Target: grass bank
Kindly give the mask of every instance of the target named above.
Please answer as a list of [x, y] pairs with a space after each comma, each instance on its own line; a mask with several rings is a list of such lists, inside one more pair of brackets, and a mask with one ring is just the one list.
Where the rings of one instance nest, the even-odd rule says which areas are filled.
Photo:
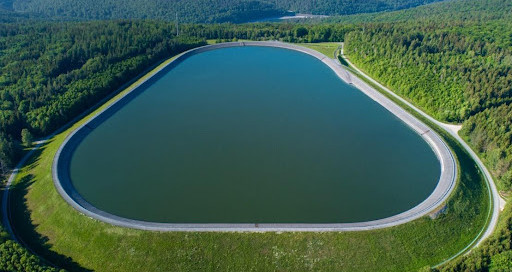
[[330, 58], [335, 58], [335, 53], [339, 47], [339, 43], [335, 42], [324, 42], [320, 43], [302, 43], [298, 45], [300, 45], [317, 51], [329, 57]]
[[[460, 168], [458, 185], [448, 202], [446, 212], [434, 220], [424, 217], [409, 223], [386, 229], [371, 231], [334, 233], [208, 233], [150, 232], [117, 227], [91, 219], [78, 213], [63, 200], [54, 188], [51, 173], [52, 160], [58, 148], [69, 133], [95, 113], [94, 112], [69, 128], [52, 138], [34, 154], [18, 175], [12, 192], [11, 205], [15, 230], [18, 236], [32, 249], [53, 263], [70, 270], [127, 271], [187, 271], [210, 270], [235, 271], [260, 271], [264, 270], [299, 271], [311, 270], [332, 271], [413, 271], [425, 266], [434, 265], [458, 252], [474, 239], [485, 224], [489, 205], [486, 187], [476, 165], [458, 144], [449, 137], [444, 137], [457, 156]], [[113, 102], [113, 98], [99, 109]]]

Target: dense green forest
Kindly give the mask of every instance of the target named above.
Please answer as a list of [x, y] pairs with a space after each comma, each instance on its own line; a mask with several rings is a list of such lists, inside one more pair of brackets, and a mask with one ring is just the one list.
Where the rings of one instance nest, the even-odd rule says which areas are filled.
[[399, 94], [408, 98], [439, 120], [459, 123], [483, 109], [512, 101], [512, 92], [510, 88], [512, 81], [511, 71], [512, 65], [511, 46], [512, 22], [502, 20], [489, 22], [484, 25], [476, 23], [404, 23], [398, 24], [392, 23], [366, 25], [363, 31], [354, 31], [347, 35], [346, 52], [354, 62], [381, 80]]
[[280, 0], [276, 2], [276, 6], [284, 9], [291, 10], [303, 13], [321, 14], [328, 15], [338, 15], [362, 13], [369, 13], [382, 11], [400, 10], [443, 0], [364, 0], [320, 0], [316, 1], [306, 0]]
[[382, 12], [341, 16], [335, 16], [324, 19], [317, 19], [316, 22], [361, 23], [366, 23], [408, 21], [414, 22], [423, 21], [431, 21], [436, 22], [445, 21], [487, 21], [504, 18], [512, 14], [512, 1], [506, 0], [450, 0], [403, 10], [388, 12]]
[[179, 22], [202, 22], [207, 23], [236, 22], [244, 22], [256, 20], [262, 18], [283, 16], [291, 13], [279, 8], [269, 2], [249, 0], [226, 0], [208, 1], [204, 0], [184, 1], [148, 0], [150, 1], [132, 0], [121, 1], [109, 0], [102, 1], [94, 0], [32, 0], [28, 1], [24, 0], [18, 0], [13, 2], [10, 8], [15, 11], [20, 12], [27, 12], [53, 18], [74, 19], [160, 19], [170, 21], [174, 21], [179, 14]]
[[[483, 158], [491, 168], [489, 169], [501, 184], [502, 189], [509, 191], [512, 187], [512, 105], [511, 103], [489, 108], [472, 116], [464, 122], [463, 128], [460, 133], [476, 151], [478, 151]], [[508, 75], [511, 76], [512, 72], [509, 71]], [[512, 88], [509, 84], [509, 89]]]
[[388, 10], [396, 10], [421, 5], [440, 0], [320, 0], [316, 1], [304, 0], [281, 0], [277, 1], [265, 0], [196, 0], [190, 1], [168, 0], [127, 0], [123, 1], [107, 0], [5, 0], [0, 3], [0, 7], [21, 12], [28, 12], [45, 16], [73, 19], [151, 19], [174, 20], [178, 13], [181, 22], [219, 23], [224, 22], [231, 22], [235, 23], [255, 21], [259, 19], [277, 17], [290, 14], [289, 10], [295, 12], [332, 15], [337, 14], [348, 14], [372, 12]]
[[219, 24], [215, 25], [195, 24], [183, 25], [181, 28], [183, 32], [196, 37], [202, 37], [206, 39], [215, 39], [223, 41], [228, 41], [240, 39], [245, 40], [278, 40], [286, 42], [300, 43], [307, 42], [311, 43], [324, 42], [336, 42], [343, 41], [345, 34], [356, 28], [350, 24], [300, 24], [278, 23], [256, 23], [254, 24]]

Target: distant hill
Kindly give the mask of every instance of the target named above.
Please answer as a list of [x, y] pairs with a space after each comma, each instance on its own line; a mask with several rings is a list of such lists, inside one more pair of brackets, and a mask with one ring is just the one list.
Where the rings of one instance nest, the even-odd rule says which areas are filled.
[[197, 22], [210, 23], [231, 22], [235, 23], [246, 22], [265, 18], [289, 15], [290, 11], [304, 13], [332, 15], [338, 15], [386, 11], [403, 9], [438, 1], [440, 0], [319, 0], [313, 1], [307, 0], [180, 0], [0, 0], [0, 7], [9, 10], [20, 12], [26, 12], [49, 18], [80, 19], [130, 19], [137, 18], [142, 19], [146, 18], [167, 20], [168, 21], [174, 20], [178, 13], [180, 22]]
[[380, 12], [368, 14], [362, 14], [339, 16], [334, 16], [320, 21], [327, 22], [356, 23], [362, 23], [366, 22], [371, 23], [381, 22], [414, 21], [422, 20], [439, 21], [450, 21], [457, 20], [461, 21], [474, 20], [486, 21], [498, 19], [512, 19], [512, 1], [508, 0], [448, 0], [445, 1], [403, 10], [388, 12]]
[[329, 15], [344, 15], [362, 13], [370, 13], [382, 11], [389, 11], [405, 9], [440, 1], [443, 0], [315, 0], [275, 0], [276, 6], [284, 9], [296, 11], [303, 13], [307, 13]]

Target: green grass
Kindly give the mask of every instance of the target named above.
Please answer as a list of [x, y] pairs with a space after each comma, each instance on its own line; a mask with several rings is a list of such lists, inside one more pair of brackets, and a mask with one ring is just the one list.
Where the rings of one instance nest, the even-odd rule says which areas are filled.
[[334, 58], [334, 55], [340, 44], [336, 42], [323, 42], [321, 43], [303, 43], [299, 44], [299, 45], [318, 51], [323, 54], [331, 58]]
[[236, 271], [266, 271], [270, 270], [289, 271], [413, 271], [428, 265], [434, 265], [451, 256], [466, 246], [479, 232], [485, 224], [488, 210], [488, 196], [483, 179], [470, 157], [450, 137], [445, 138], [458, 158], [460, 169], [458, 185], [448, 203], [447, 213], [434, 220], [426, 217], [396, 227], [373, 231], [332, 233], [167, 233], [142, 231], [117, 227], [91, 219], [78, 213], [63, 200], [54, 188], [51, 173], [52, 159], [59, 146], [71, 131], [91, 116], [94, 112], [54, 138], [36, 153], [18, 175], [12, 194], [13, 221], [17, 234], [34, 250], [53, 263], [72, 270], [87, 269], [102, 271], [202, 271], [207, 270]]

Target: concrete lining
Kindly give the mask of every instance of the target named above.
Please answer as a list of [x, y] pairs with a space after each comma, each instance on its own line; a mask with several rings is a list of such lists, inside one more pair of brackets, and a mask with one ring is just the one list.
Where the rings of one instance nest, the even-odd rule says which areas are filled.
[[58, 150], [53, 160], [52, 173], [54, 184], [57, 190], [67, 203], [86, 216], [114, 225], [144, 230], [161, 231], [243, 231], [255, 232], [276, 231], [356, 231], [378, 229], [399, 225], [419, 218], [431, 212], [446, 201], [455, 186], [457, 175], [457, 164], [451, 151], [439, 135], [426, 125], [357, 77], [352, 75], [334, 60], [316, 51], [301, 46], [273, 41], [268, 42], [237, 42], [209, 45], [193, 49], [180, 54], [177, 58], [157, 71], [154, 75], [161, 74], [162, 70], [172, 68], [188, 57], [200, 53], [221, 48], [245, 46], [252, 46], [275, 47], [298, 51], [315, 57], [331, 68], [339, 78], [348, 83], [353, 85], [396, 116], [411, 128], [430, 145], [440, 162], [441, 168], [440, 179], [436, 187], [429, 197], [416, 206], [402, 213], [389, 217], [372, 221], [349, 223], [324, 223], [320, 224], [300, 223], [280, 223], [276, 224], [268, 223], [217, 224], [213, 223], [160, 223], [129, 219], [117, 216], [98, 209], [83, 199], [73, 186], [69, 176], [69, 163], [76, 145], [91, 131], [132, 99], [143, 90], [142, 86], [150, 81], [155, 76], [152, 76], [138, 84], [103, 110], [92, 117], [79, 127], [70, 133]]

